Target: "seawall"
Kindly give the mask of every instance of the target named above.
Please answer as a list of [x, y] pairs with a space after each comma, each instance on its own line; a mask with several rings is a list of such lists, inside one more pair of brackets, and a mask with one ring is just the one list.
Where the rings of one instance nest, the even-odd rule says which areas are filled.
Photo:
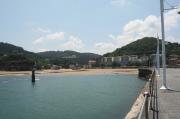
[[[125, 118], [126, 119], [137, 119], [139, 113], [143, 104], [144, 98], [144, 92], [148, 90], [149, 86], [149, 82], [146, 82], [146, 83], [140, 92], [137, 98], [131, 108], [131, 109], [127, 114]], [[152, 74], [152, 70], [148, 68], [140, 68], [138, 73], [139, 77], [141, 77], [147, 80], [148, 81], [151, 74]]]

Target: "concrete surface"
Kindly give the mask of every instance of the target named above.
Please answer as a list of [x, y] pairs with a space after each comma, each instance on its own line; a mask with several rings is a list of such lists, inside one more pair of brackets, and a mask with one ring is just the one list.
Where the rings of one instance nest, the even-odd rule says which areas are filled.
[[[158, 90], [158, 94], [159, 108], [159, 119], [180, 119], [180, 69], [167, 69], [167, 85], [170, 90]], [[159, 89], [162, 85], [162, 69], [160, 75], [161, 75], [158, 79], [158, 83]]]

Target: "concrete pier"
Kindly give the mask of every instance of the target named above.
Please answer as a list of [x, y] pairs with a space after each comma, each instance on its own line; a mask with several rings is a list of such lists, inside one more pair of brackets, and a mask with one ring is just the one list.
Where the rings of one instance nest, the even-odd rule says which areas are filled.
[[138, 71], [138, 76], [141, 77], [148, 79], [151, 74], [152, 74], [152, 70], [149, 68], [139, 68]]
[[[158, 90], [158, 94], [159, 108], [159, 119], [180, 119], [180, 69], [167, 69], [167, 85], [170, 90]], [[159, 88], [161, 87], [162, 83], [162, 76], [160, 76], [158, 80], [158, 84]], [[162, 73], [162, 70], [161, 71]]]

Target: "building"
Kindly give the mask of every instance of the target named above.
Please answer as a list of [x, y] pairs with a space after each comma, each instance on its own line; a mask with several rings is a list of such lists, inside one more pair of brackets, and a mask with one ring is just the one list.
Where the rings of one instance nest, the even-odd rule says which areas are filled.
[[70, 59], [74, 59], [78, 57], [75, 55], [71, 55], [69, 56], [65, 56], [61, 58]]
[[89, 60], [88, 63], [88, 68], [92, 68], [95, 67], [96, 63], [96, 61], [94, 60]]
[[53, 70], [58, 70], [62, 68], [61, 66], [56, 65], [52, 65], [51, 68]]
[[89, 69], [89, 65], [83, 65], [83, 69]]
[[138, 60], [139, 60], [140, 63], [145, 62], [147, 62], [149, 59], [149, 57], [145, 55], [141, 56], [140, 56]]
[[114, 58], [114, 62], [118, 64], [120, 64], [122, 60], [122, 56], [117, 56], [115, 57]]
[[114, 57], [104, 57], [103, 59], [103, 63], [107, 66], [111, 66], [114, 61]]
[[179, 65], [180, 65], [180, 56], [176, 55], [170, 55], [168, 60], [168, 64], [172, 66]]
[[146, 65], [149, 60], [149, 57], [145, 55], [141, 56], [135, 55], [121, 55], [123, 56], [108, 57], [102, 57], [99, 64], [103, 65], [104, 66], [123, 66], [121, 67], [126, 66], [135, 66]]
[[129, 56], [127, 55], [123, 55], [122, 58], [121, 62], [121, 66], [127, 66], [127, 65], [129, 62]]
[[138, 62], [138, 56], [136, 55], [130, 55], [129, 58], [129, 62], [135, 63], [133, 62]]

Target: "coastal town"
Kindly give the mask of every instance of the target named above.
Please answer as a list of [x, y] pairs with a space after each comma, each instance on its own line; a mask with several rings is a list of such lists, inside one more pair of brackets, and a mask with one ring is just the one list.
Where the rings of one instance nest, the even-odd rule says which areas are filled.
[[[143, 55], [144, 56], [132, 55], [127, 55], [111, 57], [100, 57], [94, 60], [89, 60], [87, 64], [83, 65], [82, 66], [77, 63], [78, 64], [73, 64], [69, 65], [69, 68], [72, 69], [78, 69], [83, 68], [83, 69], [100, 68], [106, 68], [110, 67], [115, 68], [122, 67], [131, 68], [144, 67], [153, 66], [156, 62], [156, 54], [153, 54], [149, 56]], [[180, 56], [178, 55], [170, 55], [168, 59], [167, 58], [168, 66], [168, 67], [172, 67], [176, 68], [180, 67]], [[52, 64], [51, 69], [61, 69], [62, 67], [63, 66], [53, 65]]]
[[0, 119], [180, 119], [180, 29], [180, 0], [102, 0], [11, 0], [1, 0], [0, 5], [0, 13], [2, 18], [0, 20], [0, 108]]

